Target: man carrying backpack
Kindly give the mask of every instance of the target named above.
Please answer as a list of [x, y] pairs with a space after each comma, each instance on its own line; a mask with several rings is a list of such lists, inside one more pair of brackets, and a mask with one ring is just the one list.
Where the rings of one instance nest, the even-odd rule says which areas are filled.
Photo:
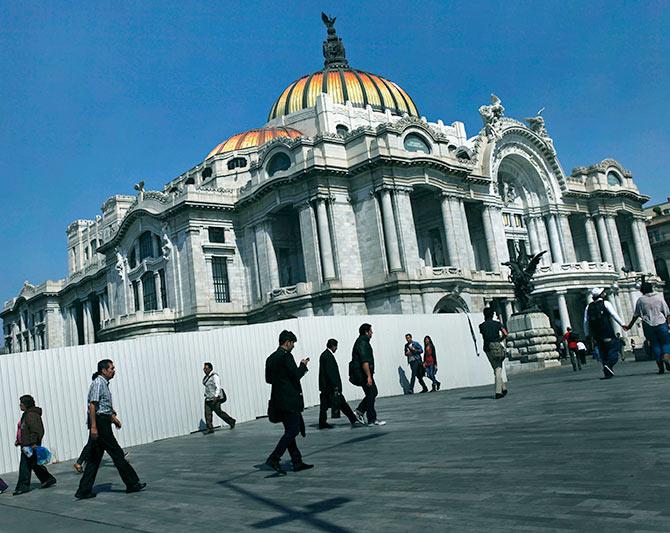
[[572, 331], [571, 327], [567, 327], [566, 332], [562, 338], [562, 342], [567, 342], [567, 346], [568, 352], [573, 369], [573, 371], [581, 370], [581, 363], [580, 359], [576, 357], [577, 349], [577, 343], [579, 339], [578, 335], [573, 331]]
[[221, 386], [220, 378], [217, 373], [213, 372], [213, 365], [209, 362], [205, 362], [203, 366], [203, 370], [205, 374], [203, 381], [205, 402], [204, 406], [205, 416], [205, 420], [207, 428], [204, 434], [210, 434], [214, 433], [213, 424], [213, 413], [215, 413], [230, 426], [231, 431], [235, 426], [236, 420], [221, 409], [221, 406], [226, 400], [225, 394]]
[[593, 301], [586, 307], [584, 315], [584, 328], [585, 336], [590, 337], [597, 348], [599, 353], [605, 379], [608, 379], [614, 376], [613, 368], [617, 361], [619, 356], [619, 343], [616, 338], [616, 333], [612, 324], [612, 320], [616, 321], [620, 326], [624, 327], [624, 322], [619, 316], [611, 303], [605, 299], [605, 290], [597, 287], [592, 289], [591, 294]]
[[374, 378], [374, 360], [373, 351], [370, 341], [373, 333], [371, 324], [364, 323], [359, 328], [359, 336], [355, 342], [352, 351], [352, 359], [349, 366], [350, 383], [362, 387], [364, 392], [365, 396], [355, 411], [355, 415], [359, 421], [362, 419], [364, 413], [367, 413], [368, 424], [373, 425], [381, 426], [386, 424], [386, 422], [378, 419], [374, 406], [376, 397], [378, 392]]

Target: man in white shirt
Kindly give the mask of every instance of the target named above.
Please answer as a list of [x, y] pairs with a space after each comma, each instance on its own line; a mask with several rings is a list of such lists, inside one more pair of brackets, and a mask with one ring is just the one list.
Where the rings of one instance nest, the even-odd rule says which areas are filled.
[[205, 403], [205, 420], [207, 428], [204, 434], [210, 434], [214, 433], [213, 424], [213, 413], [215, 413], [230, 426], [231, 431], [235, 426], [236, 420], [221, 409], [221, 406], [226, 400], [218, 374], [214, 372], [212, 363], [206, 362], [203, 367], [205, 375], [203, 380]]
[[584, 315], [584, 333], [586, 337], [591, 337], [599, 353], [605, 379], [609, 379], [614, 376], [613, 368], [618, 360], [620, 349], [612, 321], [613, 320], [624, 329], [625, 325], [612, 304], [605, 299], [606, 294], [604, 289], [597, 287], [592, 289], [591, 294], [593, 301], [586, 307]]

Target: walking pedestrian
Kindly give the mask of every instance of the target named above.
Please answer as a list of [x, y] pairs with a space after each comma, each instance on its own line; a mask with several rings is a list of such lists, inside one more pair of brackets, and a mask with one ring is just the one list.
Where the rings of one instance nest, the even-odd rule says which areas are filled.
[[596, 286], [591, 292], [592, 300], [586, 308], [584, 314], [584, 332], [586, 336], [591, 338], [596, 347], [599, 358], [602, 363], [604, 378], [610, 380], [614, 375], [613, 367], [617, 362], [619, 354], [619, 344], [616, 339], [615, 332], [612, 319], [624, 328], [624, 323], [610, 302], [605, 300], [605, 290]]
[[650, 343], [651, 352], [656, 362], [659, 374], [663, 374], [666, 370], [670, 370], [670, 331], [668, 325], [670, 321], [670, 309], [660, 293], [656, 294], [651, 283], [645, 281], [641, 287], [642, 296], [637, 301], [632, 319], [624, 329], [628, 330], [633, 327], [638, 318], [642, 319], [643, 330], [646, 340]]
[[266, 382], [272, 385], [271, 394], [268, 410], [269, 420], [274, 423], [281, 422], [284, 427], [284, 432], [275, 448], [266, 461], [267, 465], [281, 475], [287, 474], [279, 462], [287, 449], [293, 465], [293, 471], [296, 472], [312, 468], [315, 465], [304, 463], [296, 442], [296, 438], [299, 433], [304, 437], [305, 433], [304, 421], [301, 413], [304, 409], [304, 402], [300, 380], [308, 370], [309, 357], [302, 359], [300, 365], [296, 366], [292, 351], [298, 339], [292, 331], [283, 330], [279, 336], [279, 347], [266, 360], [265, 374]]
[[619, 352], [619, 358], [621, 362], [625, 362], [625, 355], [626, 339], [620, 334], [622, 333], [617, 332], [615, 337], [618, 344]]
[[213, 366], [211, 362], [204, 362], [203, 369], [205, 375], [202, 382], [204, 387], [204, 408], [206, 427], [205, 435], [214, 433], [213, 424], [213, 413], [223, 420], [229, 425], [231, 430], [235, 428], [236, 420], [221, 409], [221, 405], [227, 400], [226, 395], [221, 385], [219, 374], [213, 371]]
[[335, 339], [328, 339], [326, 346], [326, 350], [320, 355], [319, 364], [319, 380], [320, 398], [319, 429], [330, 429], [335, 427], [327, 423], [327, 412], [330, 407], [339, 409], [349, 420], [352, 427], [365, 423], [361, 414], [360, 419], [355, 415], [342, 394], [342, 384], [338, 365], [335, 357], [335, 353], [338, 348], [338, 341]]
[[507, 331], [500, 321], [494, 320], [494, 310], [488, 306], [483, 312], [485, 321], [478, 326], [484, 342], [483, 348], [494, 372], [495, 384], [495, 398], [500, 399], [508, 394], [507, 383], [503, 380], [502, 373], [503, 364], [506, 354], [502, 341], [507, 337]]
[[[91, 450], [95, 441], [90, 437], [90, 420], [87, 410], [86, 419], [86, 424], [89, 434], [87, 442], [81, 451], [77, 460], [73, 465], [74, 470], [79, 474], [83, 474], [85, 464], [89, 459]], [[111, 420], [113, 425], [118, 429], [121, 429], [122, 424], [116, 415], [116, 412], [113, 412]], [[95, 372], [92, 376], [92, 381], [96, 379], [99, 373]], [[124, 452], [124, 456], [128, 456], [127, 452]]]
[[361, 386], [365, 396], [355, 411], [355, 415], [359, 419], [366, 415], [368, 424], [372, 425], [383, 426], [386, 422], [377, 418], [377, 414], [375, 408], [375, 400], [378, 394], [378, 390], [374, 378], [375, 367], [373, 350], [370, 341], [373, 334], [372, 325], [365, 323], [359, 327], [359, 336], [355, 342], [352, 351], [352, 359], [349, 366], [349, 376], [350, 382], [355, 385]]
[[423, 363], [421, 355], [423, 353], [423, 349], [418, 341], [414, 341], [411, 334], [407, 333], [405, 336], [406, 343], [404, 347], [404, 352], [411, 370], [411, 377], [409, 387], [407, 393], [412, 395], [417, 377], [422, 387], [422, 393], [428, 392], [428, 388], [425, 383], [423, 377]]
[[13, 495], [20, 495], [30, 491], [31, 472], [34, 472], [41, 483], [41, 488], [48, 488], [56, 484], [56, 478], [50, 474], [45, 466], [38, 464], [38, 458], [36, 450], [41, 444], [45, 433], [42, 418], [42, 409], [36, 406], [33, 396], [27, 395], [22, 395], [19, 400], [22, 413], [17, 430], [15, 445], [21, 449], [18, 480]]
[[78, 499], [94, 498], [97, 494], [91, 491], [103, 456], [106, 451], [110, 456], [126, 487], [126, 493], [132, 493], [141, 491], [146, 487], [146, 483], [140, 482], [138, 475], [125, 458], [123, 450], [119, 445], [112, 431], [112, 417], [114, 413], [112, 395], [108, 384], [115, 375], [115, 367], [113, 361], [106, 358], [98, 362], [98, 375], [92, 382], [89, 389], [87, 401], [90, 426], [90, 437], [94, 442], [90, 450], [89, 456], [75, 496]]
[[571, 327], [567, 327], [565, 333], [562, 338], [562, 342], [567, 344], [567, 348], [571, 363], [574, 371], [581, 370], [581, 361], [576, 357], [578, 336], [572, 329]]
[[581, 339], [577, 341], [577, 355], [580, 362], [582, 366], [586, 365], [586, 360], [587, 348], [583, 341]]
[[441, 384], [436, 377], [437, 369], [436, 349], [430, 336], [424, 336], [424, 359], [423, 363], [427, 376], [432, 382], [432, 388], [430, 392], [439, 391]]

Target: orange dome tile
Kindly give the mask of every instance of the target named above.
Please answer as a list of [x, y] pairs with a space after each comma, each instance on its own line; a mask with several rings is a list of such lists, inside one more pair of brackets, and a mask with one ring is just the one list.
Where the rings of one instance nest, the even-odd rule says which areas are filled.
[[264, 127], [266, 128], [254, 129], [234, 135], [218, 145], [207, 155], [206, 159], [218, 155], [231, 151], [256, 147], [264, 144], [276, 138], [284, 137], [285, 138], [294, 139], [303, 136], [302, 132], [292, 128], [286, 127]]

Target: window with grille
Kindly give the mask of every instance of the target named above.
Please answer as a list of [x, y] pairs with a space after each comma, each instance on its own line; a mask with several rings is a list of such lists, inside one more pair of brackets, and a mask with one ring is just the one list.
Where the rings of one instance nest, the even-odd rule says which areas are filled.
[[226, 302], [230, 302], [229, 286], [227, 268], [227, 262], [225, 257], [212, 257], [212, 266], [213, 278], [215, 301], [221, 303]]
[[135, 311], [139, 311], [140, 307], [139, 302], [139, 290], [138, 281], [133, 281], [132, 283], [134, 302], [134, 307]]
[[144, 310], [146, 311], [157, 310], [157, 298], [155, 280], [153, 272], [148, 272], [142, 276], [143, 292], [143, 298]]
[[166, 286], [166, 282], [165, 273], [164, 269], [161, 269], [157, 272], [159, 273], [161, 298], [163, 308], [167, 308], [168, 306]]
[[147, 232], [142, 233], [139, 239], [140, 256], [139, 259], [141, 261], [147, 258], [153, 257], [153, 241], [151, 232], [147, 231]]

